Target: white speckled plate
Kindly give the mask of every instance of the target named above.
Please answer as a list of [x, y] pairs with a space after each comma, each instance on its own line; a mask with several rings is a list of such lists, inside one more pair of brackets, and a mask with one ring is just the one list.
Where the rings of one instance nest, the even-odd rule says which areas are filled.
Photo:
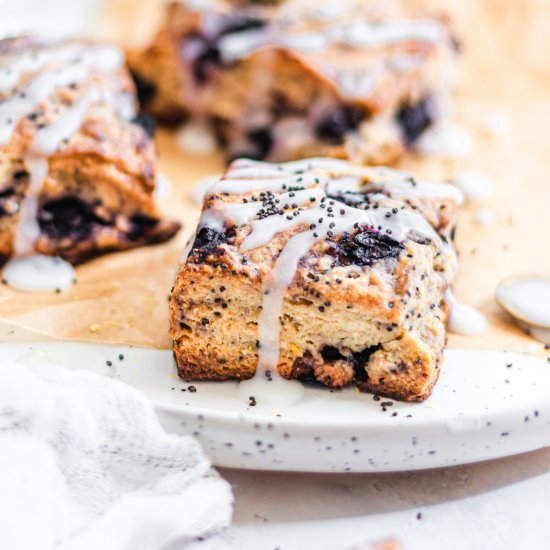
[[37, 364], [53, 361], [72, 367], [90, 368], [115, 377], [145, 392], [155, 405], [165, 426], [173, 432], [194, 434], [216, 465], [239, 468], [320, 472], [335, 471], [371, 472], [422, 469], [474, 462], [525, 452], [550, 445], [550, 364], [544, 359], [517, 353], [447, 350], [445, 366], [431, 398], [422, 404], [406, 404], [383, 399], [375, 401], [371, 395], [360, 394], [351, 389], [333, 392], [317, 387], [307, 388], [301, 402], [279, 409], [259, 405], [251, 407], [237, 397], [237, 383], [185, 383], [177, 378], [171, 352], [145, 349], [60, 343], [37, 344], [1, 344], [0, 360], [14, 359], [23, 363]]

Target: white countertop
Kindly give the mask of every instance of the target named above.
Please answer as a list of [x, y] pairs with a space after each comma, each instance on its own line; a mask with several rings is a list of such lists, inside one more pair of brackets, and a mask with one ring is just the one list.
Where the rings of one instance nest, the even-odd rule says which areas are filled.
[[242, 550], [305, 550], [343, 549], [359, 543], [395, 537], [405, 550], [476, 549], [497, 550], [550, 547], [550, 448], [522, 455], [483, 463], [437, 470], [388, 474], [305, 474], [256, 472], [221, 469], [220, 474], [232, 483], [235, 495], [235, 523], [224, 539], [201, 545], [201, 548], [238, 548]]

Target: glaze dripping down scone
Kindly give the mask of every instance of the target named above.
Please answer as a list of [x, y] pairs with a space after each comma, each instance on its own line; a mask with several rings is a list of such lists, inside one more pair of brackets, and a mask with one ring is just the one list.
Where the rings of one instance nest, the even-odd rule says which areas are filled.
[[274, 164], [242, 159], [232, 163], [224, 177], [208, 190], [197, 232], [181, 262], [170, 305], [171, 333], [180, 376], [187, 380], [250, 379], [261, 366], [269, 378], [275, 369], [284, 377], [316, 382], [335, 388], [353, 384], [361, 390], [412, 402], [428, 398], [442, 365], [448, 309], [444, 297], [453, 280], [457, 265], [452, 243], [460, 192], [448, 184], [418, 182], [409, 174], [390, 169], [360, 166], [338, 159], [316, 158], [280, 164]]
[[164, 122], [176, 123], [191, 117], [208, 122], [229, 158], [246, 157], [274, 161], [283, 161], [314, 156], [339, 157], [362, 163], [383, 163], [394, 159], [414, 144], [423, 131], [443, 115], [453, 77], [453, 67], [456, 47], [447, 23], [442, 16], [410, 11], [401, 2], [350, 0], [318, 3], [307, 0], [288, 0], [284, 2], [238, 2], [230, 0], [183, 0], [169, 5], [164, 23], [150, 47], [143, 51], [129, 53], [129, 61], [145, 108]]
[[0, 264], [12, 256], [27, 256], [37, 253], [64, 258], [72, 263], [78, 263], [96, 255], [167, 240], [180, 228], [178, 223], [162, 219], [153, 196], [155, 185], [155, 158], [151, 133], [154, 128], [145, 115], [138, 115], [134, 85], [124, 65], [124, 56], [117, 47], [80, 40], [47, 41], [26, 36], [0, 40]]

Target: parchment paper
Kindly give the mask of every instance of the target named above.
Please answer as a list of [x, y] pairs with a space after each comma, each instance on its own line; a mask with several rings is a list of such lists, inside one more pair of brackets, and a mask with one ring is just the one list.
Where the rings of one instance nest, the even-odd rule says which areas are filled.
[[[550, 61], [547, 56], [550, 51], [550, 3], [544, 0], [463, 0], [456, 2], [437, 2], [451, 12], [457, 32], [462, 40], [461, 73], [455, 97], [455, 119], [472, 135], [472, 154], [461, 160], [407, 158], [399, 165], [429, 179], [450, 178], [458, 171], [469, 169], [480, 170], [494, 179], [497, 185], [495, 194], [489, 201], [468, 204], [462, 211], [457, 238], [461, 269], [454, 289], [459, 300], [479, 308], [488, 318], [491, 326], [486, 333], [473, 337], [449, 335], [449, 346], [533, 351], [533, 340], [523, 334], [498, 307], [493, 298], [496, 284], [507, 275], [518, 273], [537, 273], [550, 275]], [[186, 227], [171, 243], [106, 256], [77, 268], [78, 284], [62, 293], [27, 293], [0, 286], [0, 319], [42, 337], [99, 342], [122, 343], [164, 348], [169, 347], [167, 298], [174, 279], [178, 257], [199, 216], [199, 209], [188, 198], [196, 179], [223, 170], [222, 156], [190, 156], [179, 151], [174, 134], [161, 130], [157, 137], [160, 169], [172, 182], [172, 195], [160, 202], [166, 214], [181, 220]], [[157, 23], [161, 1], [114, 0], [107, 3], [102, 21], [97, 22], [98, 35], [126, 45], [145, 42]], [[479, 208], [491, 208], [497, 219], [493, 225], [483, 227], [473, 220]], [[510, 130], [495, 136], [487, 127], [495, 116], [509, 120]]]

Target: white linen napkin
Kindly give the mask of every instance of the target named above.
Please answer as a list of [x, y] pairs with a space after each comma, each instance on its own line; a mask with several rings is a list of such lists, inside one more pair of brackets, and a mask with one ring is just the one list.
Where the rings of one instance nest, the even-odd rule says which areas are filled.
[[0, 362], [0, 547], [11, 550], [126, 550], [165, 550], [169, 548], [182, 548], [219, 531], [230, 523], [232, 511], [232, 495], [229, 485], [217, 475], [193, 438], [167, 434], [160, 425], [147, 399], [135, 389], [96, 373], [80, 370], [76, 372], [54, 364], [31, 367], [9, 361]]

